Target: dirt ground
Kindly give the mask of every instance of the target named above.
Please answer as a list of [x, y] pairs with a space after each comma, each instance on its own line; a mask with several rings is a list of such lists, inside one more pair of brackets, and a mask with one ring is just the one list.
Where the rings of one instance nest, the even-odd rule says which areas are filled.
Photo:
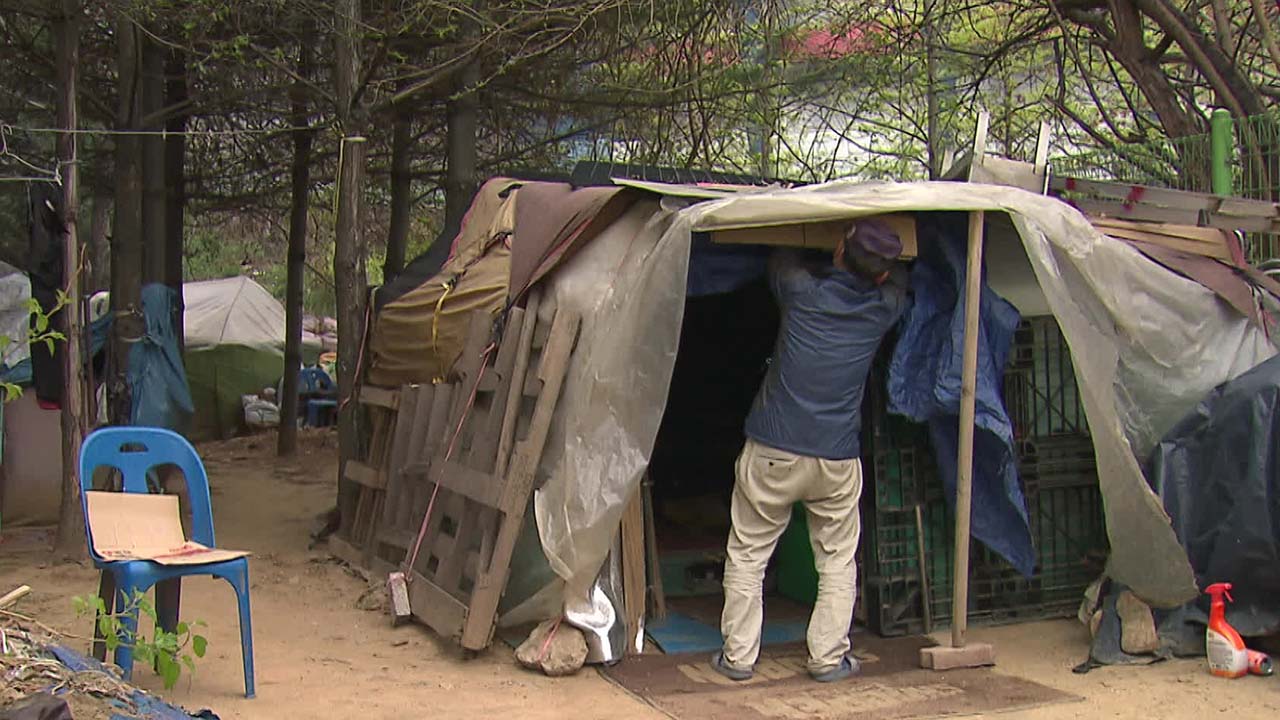
[[[495, 717], [518, 713], [521, 720], [565, 717], [622, 720], [666, 717], [588, 669], [572, 678], [552, 679], [520, 669], [505, 644], [469, 660], [421, 626], [391, 627], [385, 614], [361, 608], [366, 583], [329, 558], [324, 548], [306, 549], [315, 517], [332, 503], [337, 438], [325, 432], [308, 432], [299, 458], [283, 463], [274, 458], [274, 436], [247, 438], [201, 447], [209, 469], [219, 546], [253, 551], [250, 563], [258, 698], [244, 700], [234, 594], [227, 584], [206, 579], [184, 581], [182, 617], [207, 621], [211, 648], [194, 675], [166, 693], [157, 678], [140, 668], [136, 680], [144, 687], [190, 709], [212, 708], [222, 719], [306, 717], [348, 718]], [[1074, 620], [1052, 622], [971, 630], [971, 637], [996, 644], [1000, 672], [1021, 676], [1084, 697], [1083, 701], [1002, 714], [1009, 719], [1126, 718], [1192, 719], [1227, 711], [1240, 718], [1275, 717], [1280, 711], [1280, 677], [1222, 681], [1207, 675], [1203, 661], [1178, 661], [1151, 666], [1103, 668], [1081, 676], [1070, 671], [1087, 653], [1087, 634]], [[49, 565], [46, 532], [8, 531], [0, 540], [0, 593], [25, 582], [34, 590], [17, 608], [64, 632], [85, 636], [91, 629], [90, 620], [75, 617], [70, 597], [96, 592], [97, 578], [90, 565]], [[89, 649], [84, 637], [67, 640], [74, 648]]]

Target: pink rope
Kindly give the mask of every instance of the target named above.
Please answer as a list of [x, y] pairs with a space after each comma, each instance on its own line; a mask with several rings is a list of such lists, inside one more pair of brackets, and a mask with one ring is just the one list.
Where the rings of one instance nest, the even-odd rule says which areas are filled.
[[561, 623], [563, 616], [556, 619], [544, 641], [538, 657], [539, 664], [545, 660], [549, 652], [550, 645]]
[[[467, 403], [464, 408], [446, 451], [444, 462], [447, 463], [451, 458], [462, 429], [469, 414], [474, 405], [478, 393], [478, 389], [487, 368], [487, 359], [496, 347], [496, 343], [491, 343], [482, 353], [481, 365]], [[408, 562], [404, 569], [406, 577], [406, 584], [410, 581], [413, 575], [410, 571], [415, 567], [434, 507], [435, 502], [440, 488], [440, 483], [435, 483], [418, 533]]]

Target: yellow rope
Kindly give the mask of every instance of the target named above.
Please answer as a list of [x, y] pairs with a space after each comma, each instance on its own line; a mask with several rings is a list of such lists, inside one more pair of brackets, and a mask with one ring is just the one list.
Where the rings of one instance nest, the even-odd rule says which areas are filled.
[[444, 291], [436, 303], [435, 310], [432, 321], [432, 330], [431, 337], [433, 354], [439, 355], [438, 346], [438, 341], [439, 321], [443, 305], [446, 299], [456, 286], [457, 280], [456, 276], [441, 284]]

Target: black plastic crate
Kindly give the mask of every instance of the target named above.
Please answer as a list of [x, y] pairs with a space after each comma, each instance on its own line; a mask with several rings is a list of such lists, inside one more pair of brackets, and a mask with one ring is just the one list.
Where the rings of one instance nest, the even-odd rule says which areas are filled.
[[[1107, 542], [1093, 450], [1065, 342], [1053, 318], [1031, 318], [1018, 329], [1004, 381], [1004, 399], [1014, 425], [1020, 477], [1027, 500], [1031, 530], [1038, 562], [1033, 578], [1024, 578], [1002, 559], [975, 541], [971, 548], [969, 619], [980, 622], [998, 622], [1072, 615], [1084, 589], [1100, 571], [1093, 559], [1104, 554]], [[953, 564], [953, 521], [943, 493], [926, 427], [886, 412], [882, 364], [869, 401], [867, 490], [863, 495], [862, 596], [868, 625], [881, 635], [899, 635], [923, 630], [923, 617], [915, 507], [921, 506], [930, 606], [935, 624], [945, 624], [950, 618]]]

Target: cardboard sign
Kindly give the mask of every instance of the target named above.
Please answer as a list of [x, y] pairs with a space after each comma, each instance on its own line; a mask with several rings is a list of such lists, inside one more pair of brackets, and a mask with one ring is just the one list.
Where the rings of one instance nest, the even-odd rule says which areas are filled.
[[247, 556], [249, 552], [214, 549], [186, 539], [181, 522], [178, 497], [174, 495], [89, 491], [86, 495], [88, 519], [92, 546], [96, 554], [108, 561], [146, 560], [166, 565], [189, 565], [219, 562]]

